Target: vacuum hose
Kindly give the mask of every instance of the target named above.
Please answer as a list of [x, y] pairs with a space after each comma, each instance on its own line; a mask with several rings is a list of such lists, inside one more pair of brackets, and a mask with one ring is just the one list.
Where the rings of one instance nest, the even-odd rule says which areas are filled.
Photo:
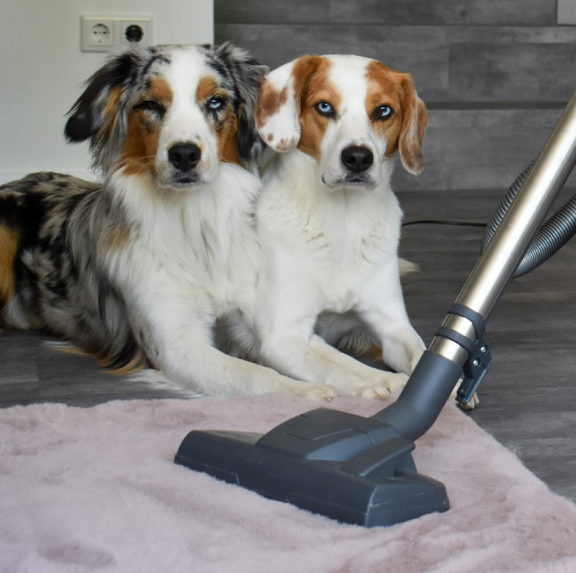
[[[547, 260], [571, 239], [576, 233], [576, 194], [545, 223], [541, 227], [530, 244], [513, 277], [515, 278], [525, 275], [539, 266]], [[482, 249], [482, 254], [489, 244], [529, 174], [534, 164], [534, 160], [516, 179], [506, 193], [496, 211], [487, 229], [483, 240]]]

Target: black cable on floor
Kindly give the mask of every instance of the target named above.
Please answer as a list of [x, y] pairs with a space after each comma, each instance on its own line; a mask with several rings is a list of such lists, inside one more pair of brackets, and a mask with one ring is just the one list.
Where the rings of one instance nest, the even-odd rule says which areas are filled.
[[408, 226], [420, 224], [444, 225], [451, 226], [483, 227], [482, 228], [488, 227], [486, 223], [464, 221], [444, 220], [416, 220], [403, 223], [402, 226]]

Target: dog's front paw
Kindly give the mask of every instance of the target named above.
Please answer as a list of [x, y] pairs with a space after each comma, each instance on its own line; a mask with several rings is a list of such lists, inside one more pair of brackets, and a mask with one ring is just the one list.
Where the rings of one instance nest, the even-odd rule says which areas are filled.
[[333, 388], [326, 386], [304, 383], [300, 384], [294, 384], [290, 389], [294, 394], [300, 396], [308, 398], [330, 401], [338, 394]]
[[383, 372], [384, 376], [384, 383], [389, 391], [393, 392], [397, 390], [401, 390], [406, 384], [409, 378], [407, 374], [401, 373]]
[[371, 399], [385, 400], [389, 398], [390, 392], [385, 388], [374, 386], [367, 386], [365, 387], [360, 387], [356, 388], [354, 394], [360, 397]]
[[405, 386], [408, 378], [405, 374], [388, 372], [375, 369], [368, 374], [358, 375], [353, 373], [349, 373], [339, 376], [338, 380], [331, 382], [331, 386], [333, 386], [342, 393], [347, 393], [352, 394], [366, 398], [374, 399], [385, 400], [389, 397], [390, 393]]

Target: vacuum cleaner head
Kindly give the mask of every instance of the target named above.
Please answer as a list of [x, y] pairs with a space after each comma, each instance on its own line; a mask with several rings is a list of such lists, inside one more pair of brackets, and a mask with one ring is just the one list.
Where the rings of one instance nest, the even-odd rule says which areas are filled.
[[264, 435], [251, 433], [219, 431], [192, 431], [184, 439], [175, 457], [176, 463], [225, 481], [252, 490], [265, 497], [291, 503], [303, 509], [322, 514], [339, 521], [368, 527], [394, 524], [432, 512], [446, 511], [449, 507], [446, 491], [442, 483], [417, 473], [411, 453], [415, 446], [413, 442], [401, 436], [394, 427], [373, 417], [367, 418], [340, 411], [322, 408], [302, 414], [283, 423]]

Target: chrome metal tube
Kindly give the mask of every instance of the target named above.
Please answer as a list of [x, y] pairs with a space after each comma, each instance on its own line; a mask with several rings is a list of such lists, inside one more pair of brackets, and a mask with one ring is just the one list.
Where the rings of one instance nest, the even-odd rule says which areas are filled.
[[[479, 313], [487, 319], [507, 283], [513, 275], [532, 239], [576, 163], [576, 93], [570, 101], [518, 194], [484, 253], [480, 258], [465, 284], [456, 301]], [[428, 350], [436, 352], [462, 366], [468, 357], [467, 352], [457, 344], [441, 337], [435, 337]], [[449, 313], [443, 324], [474, 340], [474, 331], [471, 322]]]
[[[556, 196], [565, 182], [576, 161], [576, 93], [557, 124], [555, 129], [501, 223], [492, 240], [480, 258], [456, 300], [456, 304], [462, 305], [487, 319], [507, 283], [511, 278]], [[464, 366], [469, 356], [468, 351], [456, 341], [437, 335], [416, 366], [398, 400], [374, 416], [381, 422], [391, 425], [403, 436], [414, 441], [426, 432], [436, 419], [463, 371]], [[472, 320], [454, 313], [449, 313], [442, 324], [475, 343], [477, 336]]]

